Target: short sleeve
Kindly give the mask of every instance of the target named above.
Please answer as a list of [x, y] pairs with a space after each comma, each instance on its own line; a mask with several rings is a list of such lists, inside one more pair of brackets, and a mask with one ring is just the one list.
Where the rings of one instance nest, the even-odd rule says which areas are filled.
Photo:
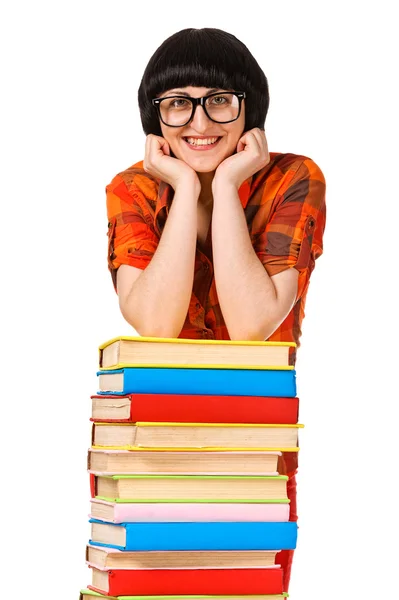
[[265, 235], [262, 240], [262, 248], [256, 253], [270, 276], [292, 267], [297, 269], [299, 273], [297, 299], [301, 296], [307, 286], [317, 258], [323, 253], [323, 237], [326, 220], [325, 189], [325, 179], [320, 169], [311, 159], [307, 158], [301, 162], [285, 189], [283, 188], [278, 197], [273, 211], [266, 226]]
[[144, 270], [151, 260], [158, 245], [158, 238], [151, 223], [146, 221], [144, 207], [146, 200], [140, 189], [128, 189], [122, 177], [116, 176], [106, 188], [106, 198], [108, 222], [108, 268], [111, 274], [115, 291], [117, 292], [116, 279], [117, 270], [122, 263]]

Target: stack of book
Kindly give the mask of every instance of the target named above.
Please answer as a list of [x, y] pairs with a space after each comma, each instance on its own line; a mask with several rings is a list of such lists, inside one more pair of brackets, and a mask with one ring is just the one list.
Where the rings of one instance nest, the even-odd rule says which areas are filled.
[[106, 342], [99, 350], [98, 393], [92, 396], [92, 443], [87, 455], [91, 489], [91, 538], [86, 549], [86, 560], [91, 572], [91, 583], [80, 594], [81, 600], [164, 597], [178, 600], [193, 597], [276, 600], [288, 596], [283, 591], [283, 571], [275, 558], [280, 550], [296, 548], [297, 524], [289, 521], [289, 505], [286, 476], [278, 473], [282, 452], [298, 452], [298, 403], [294, 368], [289, 365], [289, 350], [296, 344], [279, 342], [250, 342], [152, 338], [122, 336]]

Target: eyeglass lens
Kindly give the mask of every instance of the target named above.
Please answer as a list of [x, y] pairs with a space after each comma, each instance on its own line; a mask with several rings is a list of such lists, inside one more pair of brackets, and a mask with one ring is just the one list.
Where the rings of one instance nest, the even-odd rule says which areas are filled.
[[[205, 104], [206, 112], [211, 119], [221, 123], [230, 121], [236, 119], [239, 113], [239, 100], [237, 96], [231, 93], [225, 93], [207, 98]], [[170, 97], [163, 100], [159, 105], [162, 118], [165, 124], [175, 126], [183, 125], [188, 122], [191, 116], [193, 106], [192, 102], [189, 98], [175, 97]]]

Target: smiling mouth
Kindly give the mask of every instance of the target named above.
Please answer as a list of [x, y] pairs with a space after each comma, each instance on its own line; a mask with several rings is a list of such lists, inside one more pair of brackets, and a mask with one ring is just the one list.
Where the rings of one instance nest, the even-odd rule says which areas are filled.
[[186, 137], [183, 138], [187, 146], [194, 150], [202, 150], [202, 151], [211, 149], [215, 147], [219, 142], [221, 138], [222, 137], [217, 137], [217, 139], [212, 143], [205, 143], [201, 142], [197, 143], [190, 143]]

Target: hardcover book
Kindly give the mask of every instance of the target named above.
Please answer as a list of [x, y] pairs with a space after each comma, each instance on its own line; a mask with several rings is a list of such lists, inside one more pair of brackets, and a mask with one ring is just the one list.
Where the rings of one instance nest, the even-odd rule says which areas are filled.
[[250, 368], [242, 369], [166, 368], [126, 367], [121, 369], [100, 371], [97, 372], [99, 388], [98, 394], [118, 394], [123, 395], [135, 393], [146, 393], [214, 395], [296, 397], [296, 389], [295, 370], [291, 368], [284, 369]]
[[86, 563], [101, 570], [108, 569], [209, 569], [220, 568], [224, 569], [245, 568], [267, 568], [275, 565], [276, 551], [162, 551], [130, 552], [102, 546], [88, 545], [86, 549]]
[[221, 447], [233, 449], [261, 449], [271, 451], [295, 451], [298, 447], [298, 429], [304, 426], [300, 424], [248, 424], [214, 423], [194, 423], [166, 422], [160, 423], [150, 422], [124, 423], [109, 423], [101, 422], [92, 424], [92, 446], [97, 447], [107, 447], [123, 449], [132, 449], [136, 447], [148, 448], [153, 447], [169, 449], [176, 448], [211, 448], [216, 449]]
[[185, 594], [184, 596], [180, 595], [159, 595], [143, 596], [133, 595], [115, 597], [115, 596], [104, 595], [89, 589], [84, 589], [80, 591], [80, 600], [162, 600], [283, 600], [288, 597], [288, 593], [284, 593], [276, 595], [231, 595], [227, 596], [221, 595], [191, 595]]
[[156, 449], [148, 450], [138, 449], [129, 451], [125, 450], [113, 450], [89, 448], [87, 465], [89, 472], [96, 474], [161, 474], [208, 475], [212, 474], [221, 475], [233, 474], [238, 475], [278, 475], [278, 459], [282, 456], [282, 452], [254, 451], [231, 451], [227, 450], [219, 451], [172, 451]]
[[217, 550], [277, 550], [292, 549], [296, 548], [297, 532], [297, 523], [289, 521], [284, 523], [274, 522], [228, 522], [140, 523], [133, 523], [111, 524], [91, 519], [91, 535], [90, 544], [106, 546], [128, 551], [195, 551], [204, 550], [208, 551]]
[[289, 349], [297, 345], [293, 342], [210, 340], [128, 336], [120, 336], [103, 343], [99, 348], [99, 368], [117, 368], [122, 366], [137, 365], [153, 366], [158, 365], [183, 365], [208, 366], [213, 369], [221, 365], [238, 365], [241, 369], [243, 365], [273, 366], [289, 366]]
[[122, 396], [109, 394], [91, 395], [92, 404], [91, 419], [95, 421], [118, 421], [191, 422], [268, 423], [298, 423], [299, 397], [247, 396], [224, 395], [170, 394], [136, 394]]
[[191, 502], [221, 502], [229, 501], [244, 502], [271, 501], [275, 502], [288, 500], [287, 491], [287, 476], [237, 476], [229, 475], [225, 476], [171, 475], [116, 475], [110, 476], [94, 475], [94, 488], [96, 497], [110, 501], [133, 502]]
[[248, 503], [178, 503], [153, 502], [149, 503], [124, 503], [107, 501], [96, 498], [92, 498], [90, 502], [90, 517], [94, 519], [113, 523], [134, 522], [169, 522], [238, 521], [263, 521], [284, 522], [289, 520], [289, 501], [253, 503], [248, 507]]
[[283, 592], [283, 572], [281, 568], [275, 567], [264, 569], [209, 569], [205, 570], [187, 569], [168, 570], [164, 569], [148, 570], [99, 570], [92, 567], [92, 583], [88, 587], [105, 594], [117, 596], [134, 592], [139, 595], [174, 594], [184, 595], [189, 594], [223, 594], [227, 595], [238, 594], [278, 594]]

